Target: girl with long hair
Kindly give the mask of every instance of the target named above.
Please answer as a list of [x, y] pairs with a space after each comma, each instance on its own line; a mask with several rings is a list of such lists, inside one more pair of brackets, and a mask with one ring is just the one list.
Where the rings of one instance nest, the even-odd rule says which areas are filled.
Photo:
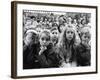
[[71, 25], [68, 25], [64, 30], [61, 35], [58, 42], [57, 47], [56, 51], [57, 49], [57, 54], [58, 52], [61, 58], [60, 62], [61, 64], [60, 68], [61, 67], [67, 67], [76, 66], [77, 65], [76, 62], [76, 53], [75, 49], [77, 44], [76, 36], [76, 32], [75, 28]]

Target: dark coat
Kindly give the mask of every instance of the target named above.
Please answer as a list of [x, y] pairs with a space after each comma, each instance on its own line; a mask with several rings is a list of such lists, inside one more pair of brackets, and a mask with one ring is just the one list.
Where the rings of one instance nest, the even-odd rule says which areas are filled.
[[40, 44], [38, 43], [36, 44], [34, 44], [30, 46], [26, 46], [28, 47], [24, 48], [23, 55], [23, 68], [26, 69], [41, 68], [45, 68], [58, 67], [59, 65], [59, 60], [58, 56], [55, 52], [51, 44], [48, 46], [47, 45], [47, 49], [40, 55], [39, 54], [40, 48]]
[[76, 50], [77, 54], [77, 62], [78, 66], [89, 66], [90, 65], [91, 55], [90, 51], [91, 51], [90, 47], [86, 47], [85, 45], [81, 44], [79, 46], [78, 45]]

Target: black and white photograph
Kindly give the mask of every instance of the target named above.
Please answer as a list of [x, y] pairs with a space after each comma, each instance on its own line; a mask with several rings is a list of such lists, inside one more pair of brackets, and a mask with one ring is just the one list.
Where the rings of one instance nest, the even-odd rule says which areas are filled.
[[23, 10], [23, 49], [23, 69], [27, 69], [42, 68], [51, 68], [70, 67], [87, 66], [91, 66], [91, 27], [91, 13], [84, 13], [66, 12], [59, 12], [41, 11], [27, 10]]
[[45, 2], [44, 4], [40, 3], [22, 3], [18, 2], [20, 3], [16, 3], [16, 18], [15, 22], [16, 26], [16, 40], [17, 40], [16, 44], [17, 49], [16, 50], [17, 52], [15, 57], [16, 61], [15, 65], [16, 65], [15, 69], [16, 73], [15, 71], [17, 77], [30, 76], [47, 76], [52, 75], [73, 74], [95, 73], [97, 72], [97, 32], [96, 34], [97, 28], [97, 22], [96, 6], [85, 6], [71, 5], [49, 4], [48, 2], [48, 6]]

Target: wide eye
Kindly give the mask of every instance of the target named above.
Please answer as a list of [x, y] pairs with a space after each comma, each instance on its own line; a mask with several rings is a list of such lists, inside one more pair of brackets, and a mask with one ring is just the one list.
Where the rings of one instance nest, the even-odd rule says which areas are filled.
[[41, 38], [42, 41], [44, 41], [44, 38]]
[[73, 32], [70, 33], [73, 34]]
[[68, 35], [70, 32], [71, 31], [67, 31]]
[[46, 38], [46, 41], [49, 41], [49, 38]]
[[84, 36], [84, 38], [87, 38], [87, 36]]

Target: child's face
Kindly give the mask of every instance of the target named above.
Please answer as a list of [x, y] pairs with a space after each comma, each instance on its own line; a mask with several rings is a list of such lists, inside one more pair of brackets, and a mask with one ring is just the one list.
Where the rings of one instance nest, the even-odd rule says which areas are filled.
[[66, 36], [67, 40], [71, 41], [73, 39], [74, 35], [74, 30], [70, 28], [69, 27], [66, 31]]
[[52, 36], [57, 36], [58, 38], [58, 33], [59, 35], [58, 30], [53, 30], [52, 32]]
[[37, 33], [39, 34], [42, 30], [41, 28], [36, 28]]
[[70, 17], [68, 17], [67, 21], [68, 23], [72, 22], [72, 18]]
[[81, 36], [82, 43], [88, 45], [88, 44], [90, 40], [90, 34], [88, 33], [83, 33], [82, 38]]
[[44, 33], [42, 33], [40, 37], [40, 38], [39, 42], [40, 40], [40, 45], [45, 47], [49, 45], [50, 41], [50, 37], [48, 36]]
[[26, 40], [29, 45], [32, 41], [32, 33], [28, 33], [26, 37]]
[[64, 20], [63, 17], [60, 17], [59, 19], [59, 23], [63, 23]]
[[61, 25], [60, 28], [61, 32], [64, 30], [65, 26]]
[[31, 20], [27, 20], [26, 23], [27, 26], [29, 26], [33, 23], [32, 22]]

